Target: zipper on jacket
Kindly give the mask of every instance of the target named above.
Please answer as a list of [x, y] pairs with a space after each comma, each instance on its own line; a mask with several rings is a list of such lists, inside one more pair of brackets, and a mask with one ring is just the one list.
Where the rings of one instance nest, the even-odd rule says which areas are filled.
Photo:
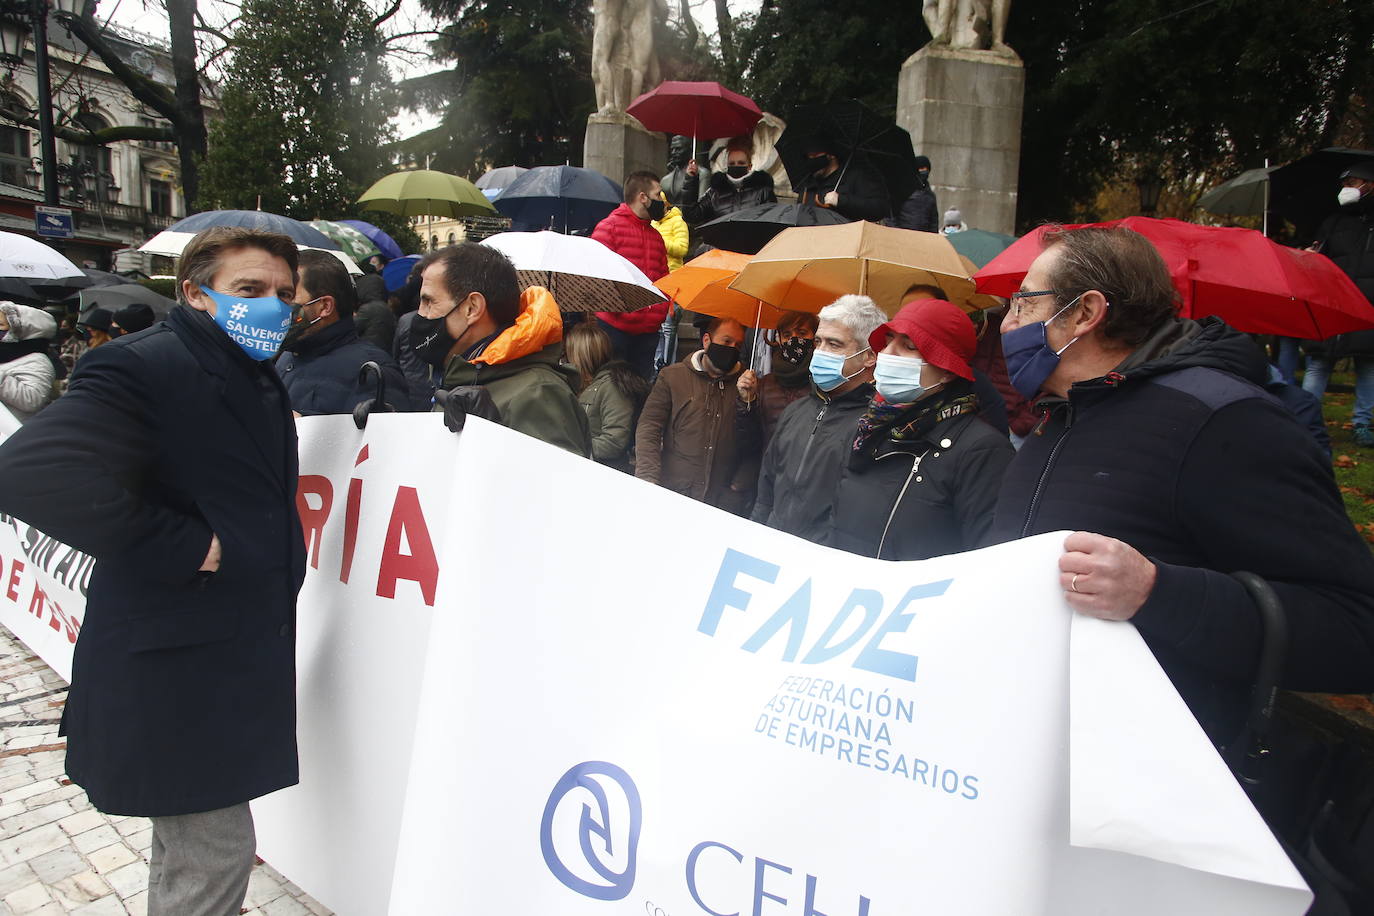
[[[1030, 503], [1027, 508], [1026, 515], [1021, 534], [1023, 538], [1028, 536], [1038, 506], [1038, 502], [1062, 445], [1071, 429], [1073, 421], [1073, 406], [1070, 401], [1066, 406], [1066, 417], [1065, 428], [1059, 439], [1054, 445], [1038, 480]], [[1045, 421], [1048, 421], [1049, 414], [1047, 410]]]
[[[926, 453], [924, 452], [919, 455], [914, 455], [912, 467], [891, 509], [883, 530], [877, 550], [875, 554], [875, 558], [881, 559], [882, 551], [888, 534], [896, 513], [910, 485], [917, 473], [920, 464]], [[876, 457], [875, 461], [898, 454], [908, 454], [903, 452], [889, 452], [888, 454]]]
[[822, 420], [828, 410], [829, 402], [824, 402], [814, 420], [811, 434], [800, 458], [793, 479], [794, 486], [800, 482], [807, 458], [814, 443], [814, 438]]

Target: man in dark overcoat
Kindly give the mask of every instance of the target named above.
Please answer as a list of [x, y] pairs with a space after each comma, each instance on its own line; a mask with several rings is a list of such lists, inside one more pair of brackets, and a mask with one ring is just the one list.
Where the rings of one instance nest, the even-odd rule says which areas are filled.
[[0, 510], [96, 558], [63, 718], [67, 773], [105, 814], [148, 816], [153, 824], [148, 914], [238, 914], [254, 861], [255, 841], [249, 800], [297, 783], [294, 669], [295, 598], [304, 576], [304, 547], [296, 509], [297, 441], [288, 399], [269, 360], [289, 325], [297, 249], [286, 236], [246, 229], [216, 228], [197, 235], [183, 252], [178, 279], [179, 304], [162, 323], [92, 351], [81, 362], [67, 393], [0, 447]]

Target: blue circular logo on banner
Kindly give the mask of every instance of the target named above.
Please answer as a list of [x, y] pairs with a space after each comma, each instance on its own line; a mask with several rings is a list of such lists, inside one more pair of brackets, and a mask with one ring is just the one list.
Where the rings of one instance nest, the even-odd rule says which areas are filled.
[[[642, 816], [640, 798], [635, 784], [624, 770], [613, 764], [601, 761], [587, 761], [574, 766], [563, 775], [550, 794], [541, 821], [540, 842], [542, 854], [549, 869], [562, 884], [583, 896], [603, 900], [621, 900], [633, 889]], [[565, 829], [555, 838], [555, 815], [563, 801], [574, 792], [585, 795], [575, 831]], [[615, 861], [624, 863], [618, 871], [614, 865]], [[600, 878], [603, 884], [589, 879], [593, 876]]]

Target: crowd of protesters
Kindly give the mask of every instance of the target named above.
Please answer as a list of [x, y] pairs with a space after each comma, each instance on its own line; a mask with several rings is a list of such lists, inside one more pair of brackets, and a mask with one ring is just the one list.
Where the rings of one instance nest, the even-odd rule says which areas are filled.
[[[1237, 569], [1260, 571], [1291, 610], [1284, 687], [1335, 692], [1374, 691], [1374, 557], [1347, 519], [1310, 398], [1278, 378], [1255, 341], [1215, 319], [1184, 320], [1165, 263], [1148, 240], [1125, 228], [1050, 229], [1018, 292], [1000, 309], [972, 317], [935, 287], [914, 284], [892, 303], [848, 291], [816, 313], [786, 312], [765, 340], [769, 372], [756, 370], [747, 328], [734, 318], [708, 317], [690, 354], [653, 365], [667, 305], [568, 323], [548, 289], [521, 286], [514, 265], [495, 248], [466, 242], [429, 253], [396, 290], [367, 275], [354, 282], [337, 260], [259, 230], [212, 228], [191, 240], [179, 264], [176, 308], [158, 324], [146, 312], [92, 310], [81, 319], [79, 346], [56, 352], [57, 322], [44, 310], [0, 302], [0, 400], [22, 424], [0, 449], [0, 509], [97, 558], [65, 716], [68, 773], [101, 811], [153, 817], [152, 912], [187, 912], [190, 899], [237, 907], [254, 857], [249, 800], [295, 782], [293, 616], [306, 565], [296, 506], [296, 417], [382, 409], [439, 411], [454, 430], [474, 413], [588, 459], [809, 541], [884, 560], [920, 560], [1048, 532], [1069, 531], [1056, 571], [1067, 603], [1082, 614], [1134, 623], [1206, 731], [1221, 745], [1237, 731], [1263, 631]], [[658, 279], [686, 254], [685, 225], [773, 197], [771, 177], [752, 170], [747, 147], [735, 143], [703, 196], [695, 161], [687, 166], [682, 200], [670, 204], [652, 173], [629, 175], [623, 202], [592, 235]], [[1374, 172], [1353, 169], [1342, 177], [1341, 210], [1319, 241], [1369, 295]], [[845, 170], [838, 150], [815, 146], [803, 198], [855, 218], [891, 218], [861, 169]], [[923, 164], [921, 179], [901, 218], [930, 225], [937, 210]], [[1356, 438], [1365, 445], [1372, 391], [1360, 369]], [[1311, 389], [1330, 366], [1315, 362]]]

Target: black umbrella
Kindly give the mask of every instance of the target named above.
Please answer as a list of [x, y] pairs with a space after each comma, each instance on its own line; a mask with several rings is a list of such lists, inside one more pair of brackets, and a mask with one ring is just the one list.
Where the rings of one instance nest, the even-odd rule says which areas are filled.
[[0, 299], [31, 305], [42, 306], [46, 302], [43, 296], [26, 280], [12, 277], [2, 277], [0, 281]]
[[121, 285], [90, 288], [82, 291], [80, 295], [82, 313], [94, 307], [104, 308], [112, 312], [133, 304], [143, 304], [150, 307], [158, 320], [164, 319], [170, 310], [176, 303], [144, 286], [126, 281]]
[[740, 209], [699, 226], [698, 232], [705, 241], [718, 248], [746, 254], [755, 254], [774, 237], [787, 228], [798, 226], [838, 225], [850, 221], [834, 210], [816, 207], [810, 204], [786, 203], [771, 203]]
[[841, 160], [841, 168], [865, 167], [884, 184], [894, 212], [917, 188], [917, 168], [910, 134], [891, 119], [879, 115], [858, 101], [852, 99], [823, 104], [798, 107], [789, 119], [787, 127], [777, 141], [775, 147], [795, 190], [810, 172], [805, 152], [818, 145], [831, 149]]
[[1309, 240], [1314, 237], [1323, 219], [1338, 208], [1336, 196], [1339, 189], [1340, 175], [1351, 166], [1363, 162], [1374, 162], [1374, 151], [1334, 147], [1317, 151], [1274, 170], [1270, 176], [1270, 209], [1293, 222], [1301, 240]]

